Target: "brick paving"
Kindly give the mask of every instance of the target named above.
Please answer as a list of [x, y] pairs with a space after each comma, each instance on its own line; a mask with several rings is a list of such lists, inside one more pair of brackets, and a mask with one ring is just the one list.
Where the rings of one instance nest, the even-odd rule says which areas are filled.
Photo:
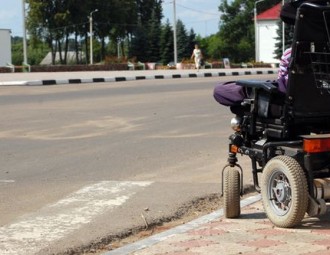
[[222, 217], [208, 222], [188, 231], [170, 236], [164, 240], [157, 243], [135, 251], [127, 253], [137, 255], [199, 255], [203, 254], [212, 255], [232, 255], [236, 254], [253, 255], [259, 255], [288, 254], [292, 255], [301, 254], [317, 255], [330, 254], [330, 212], [320, 218], [305, 218], [300, 226], [290, 229], [285, 229], [274, 227], [269, 221], [263, 211], [262, 203], [259, 201], [243, 208], [241, 217], [237, 219], [226, 219]]

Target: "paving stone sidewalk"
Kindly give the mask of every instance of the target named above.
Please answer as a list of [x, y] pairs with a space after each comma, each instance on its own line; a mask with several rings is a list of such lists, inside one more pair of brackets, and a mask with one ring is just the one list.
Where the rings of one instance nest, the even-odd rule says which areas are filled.
[[298, 254], [321, 255], [330, 254], [330, 212], [320, 218], [308, 218], [304, 219], [301, 226], [291, 229], [285, 229], [274, 227], [267, 218], [263, 211], [262, 204], [260, 200], [242, 208], [242, 213], [240, 218], [236, 219], [226, 219], [222, 217], [212, 220], [197, 227], [184, 232], [170, 235], [162, 241], [148, 246], [142, 247], [138, 250], [133, 251], [117, 250], [122, 253], [111, 252], [107, 254], [161, 255], [235, 255], [239, 254], [250, 255], [281, 255], [287, 254], [294, 255]]

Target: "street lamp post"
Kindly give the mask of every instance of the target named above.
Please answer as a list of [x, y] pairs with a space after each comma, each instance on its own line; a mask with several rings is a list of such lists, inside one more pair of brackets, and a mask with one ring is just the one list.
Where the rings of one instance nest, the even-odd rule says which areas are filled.
[[98, 9], [95, 9], [95, 10], [91, 12], [89, 17], [90, 27], [90, 63], [92, 66], [93, 62], [93, 15], [92, 17], [93, 13], [94, 13], [98, 11]]
[[254, 20], [255, 36], [255, 61], [258, 62], [259, 60], [259, 35], [257, 27], [257, 4], [266, 0], [257, 0], [256, 2], [255, 0], [254, 7]]

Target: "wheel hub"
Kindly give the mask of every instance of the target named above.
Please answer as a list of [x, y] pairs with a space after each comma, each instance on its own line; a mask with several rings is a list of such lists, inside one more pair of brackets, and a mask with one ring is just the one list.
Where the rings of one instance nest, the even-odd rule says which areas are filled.
[[284, 182], [278, 182], [274, 188], [273, 190], [276, 197], [276, 200], [281, 203], [285, 203], [283, 202], [287, 201], [289, 193], [287, 188]]
[[271, 203], [274, 209], [278, 214], [279, 215], [283, 215], [287, 213], [290, 208], [291, 200], [291, 189], [290, 184], [286, 176], [282, 171], [279, 171], [274, 174], [270, 180], [270, 187], [269, 185], [271, 192]]

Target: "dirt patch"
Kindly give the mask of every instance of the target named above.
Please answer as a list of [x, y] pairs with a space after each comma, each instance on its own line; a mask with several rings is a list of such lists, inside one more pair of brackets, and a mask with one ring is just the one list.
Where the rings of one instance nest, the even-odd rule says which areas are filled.
[[[74, 255], [79, 254], [90, 255], [101, 254], [135, 242], [178, 226], [215, 211], [223, 207], [223, 198], [218, 194], [212, 194], [206, 197], [202, 197], [188, 203], [179, 208], [177, 212], [172, 217], [164, 219], [160, 219], [152, 223], [148, 223], [145, 218], [145, 226], [141, 228], [129, 230], [117, 236], [109, 236], [95, 243], [83, 248], [72, 250], [64, 255]], [[253, 187], [245, 188], [245, 193], [242, 198], [243, 199], [255, 194]], [[145, 209], [147, 212], [148, 208]], [[143, 217], [142, 213], [141, 217]]]

